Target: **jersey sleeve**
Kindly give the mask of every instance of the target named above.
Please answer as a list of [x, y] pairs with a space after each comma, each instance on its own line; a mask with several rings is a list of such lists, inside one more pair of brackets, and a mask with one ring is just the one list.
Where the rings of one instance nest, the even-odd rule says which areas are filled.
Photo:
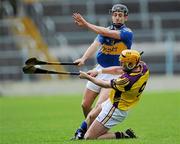
[[118, 90], [124, 92], [125, 90], [125, 88], [123, 88], [129, 84], [129, 79], [125, 77], [126, 78], [120, 78], [111, 80], [111, 86], [113, 89]]
[[120, 36], [121, 40], [126, 41], [132, 41], [133, 37], [133, 33], [129, 28], [125, 28], [125, 29], [120, 30]]
[[102, 35], [98, 34], [95, 40], [101, 43], [102, 45], [104, 41], [104, 37]]

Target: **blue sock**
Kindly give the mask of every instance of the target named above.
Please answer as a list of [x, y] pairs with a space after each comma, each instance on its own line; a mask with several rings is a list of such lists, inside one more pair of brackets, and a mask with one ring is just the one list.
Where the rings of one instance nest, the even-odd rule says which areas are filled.
[[80, 127], [85, 133], [87, 130], [87, 125], [86, 121], [83, 121]]

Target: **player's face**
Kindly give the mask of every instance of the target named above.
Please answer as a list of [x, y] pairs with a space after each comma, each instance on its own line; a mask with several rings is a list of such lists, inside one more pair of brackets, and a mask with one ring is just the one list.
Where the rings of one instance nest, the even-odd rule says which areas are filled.
[[120, 24], [118, 23], [124, 24], [127, 19], [127, 17], [126, 15], [125, 17], [123, 12], [113, 12], [112, 15], [112, 22], [116, 24]]
[[124, 71], [127, 72], [133, 69], [135, 66], [133, 63], [129, 63], [121, 61], [120, 64], [120, 66], [122, 66]]

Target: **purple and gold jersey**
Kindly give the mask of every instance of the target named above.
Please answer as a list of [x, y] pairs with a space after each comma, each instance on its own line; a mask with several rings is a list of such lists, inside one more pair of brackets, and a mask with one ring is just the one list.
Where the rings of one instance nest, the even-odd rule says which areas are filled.
[[114, 106], [120, 109], [121, 110], [128, 110], [138, 102], [141, 96], [141, 94], [145, 87], [148, 79], [149, 77], [149, 71], [146, 64], [145, 63], [141, 61], [140, 64], [141, 69], [140, 72], [136, 72], [126, 73], [122, 74], [119, 78], [115, 80], [116, 79], [111, 80], [111, 85], [113, 89], [112, 90], [110, 94], [110, 99]]
[[[120, 38], [122, 39], [115, 39], [107, 37], [101, 36], [103, 35], [98, 35], [96, 39], [97, 41], [101, 43], [101, 45], [100, 49], [99, 49], [96, 57], [97, 59], [98, 64], [99, 64], [103, 67], [115, 66], [119, 66], [119, 56], [123, 50], [131, 48], [133, 36], [133, 32], [128, 28], [124, 25], [123, 25], [117, 30], [120, 31]], [[109, 29], [112, 29], [110, 26]]]

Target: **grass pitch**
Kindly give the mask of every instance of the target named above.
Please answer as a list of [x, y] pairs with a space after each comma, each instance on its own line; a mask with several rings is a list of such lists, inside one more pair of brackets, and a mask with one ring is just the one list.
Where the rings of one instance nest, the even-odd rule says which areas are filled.
[[180, 140], [180, 92], [145, 92], [141, 99], [140, 103], [133, 109], [129, 113], [129, 115], [125, 121], [112, 129], [114, 131], [120, 130], [124, 130], [127, 128], [132, 128], [136, 133], [139, 137], [138, 139], [124, 140], [100, 140], [78, 141], [70, 141], [69, 139], [73, 136], [74, 132], [81, 122], [83, 118], [80, 105], [81, 101], [81, 95], [71, 96], [49, 96], [43, 97], [37, 96], [29, 97], [31, 96], [23, 97], [0, 97], [0, 144], [69, 144], [84, 144], [82, 143], [91, 144], [151, 144], [178, 144]]

